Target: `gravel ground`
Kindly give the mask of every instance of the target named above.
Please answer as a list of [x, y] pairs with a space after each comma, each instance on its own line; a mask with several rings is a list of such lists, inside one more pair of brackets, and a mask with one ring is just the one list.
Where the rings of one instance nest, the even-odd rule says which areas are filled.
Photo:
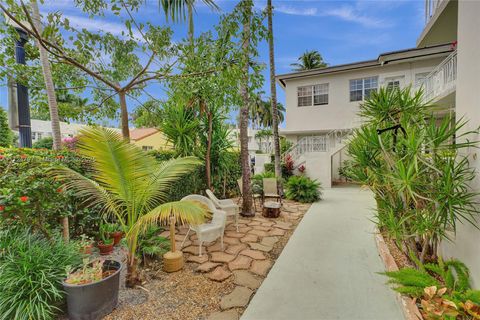
[[[161, 262], [155, 262], [141, 271], [147, 280], [139, 287], [135, 289], [125, 289], [120, 291], [119, 304], [115, 311], [103, 319], [110, 320], [129, 320], [138, 319], [147, 320], [178, 319], [185, 320], [196, 319], [200, 320], [207, 319], [210, 314], [220, 311], [220, 302], [222, 297], [230, 293], [234, 289], [233, 276], [222, 282], [211, 281], [203, 274], [195, 271], [196, 263], [186, 262], [183, 270], [175, 273], [166, 273], [162, 271]], [[290, 201], [285, 201], [281, 220], [292, 222], [292, 227], [275, 245], [272, 251], [267, 254], [268, 259], [275, 261], [280, 254], [297, 225], [310, 205], [300, 204]], [[299, 218], [293, 219], [289, 218], [291, 212]], [[236, 308], [239, 314], [243, 313], [244, 308]], [[185, 254], [186, 259], [189, 254]]]

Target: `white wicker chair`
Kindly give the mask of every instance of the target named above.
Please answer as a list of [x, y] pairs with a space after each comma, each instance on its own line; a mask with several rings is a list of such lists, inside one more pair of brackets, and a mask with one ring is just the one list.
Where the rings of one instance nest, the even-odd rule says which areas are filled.
[[234, 218], [236, 229], [238, 233], [238, 218], [240, 210], [240, 208], [233, 200], [229, 199], [223, 199], [221, 200], [217, 198], [211, 190], [207, 189], [206, 188], [206, 193], [207, 195], [217, 208], [222, 210], [226, 212], [227, 216], [233, 216]]
[[197, 235], [199, 243], [199, 256], [202, 256], [202, 246], [204, 242], [210, 242], [215, 240], [220, 237], [222, 251], [223, 249], [223, 236], [226, 222], [226, 218], [227, 214], [223, 211], [216, 208], [213, 202], [209, 199], [203, 196], [199, 195], [189, 195], [181, 199], [181, 201], [187, 200], [190, 201], [196, 201], [206, 205], [212, 214], [212, 219], [210, 222], [198, 225], [190, 225], [187, 233], [181, 244], [181, 248], [183, 248], [183, 245], [188, 236], [190, 231], [194, 231]]

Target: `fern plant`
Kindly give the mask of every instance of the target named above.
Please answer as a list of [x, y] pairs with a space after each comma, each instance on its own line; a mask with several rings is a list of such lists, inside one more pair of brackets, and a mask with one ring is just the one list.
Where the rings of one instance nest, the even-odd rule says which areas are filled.
[[303, 203], [311, 203], [320, 200], [322, 194], [321, 189], [321, 185], [317, 180], [312, 180], [305, 176], [302, 175], [298, 176], [293, 176], [289, 178], [286, 184], [286, 195], [287, 199], [294, 200]]
[[[432, 310], [436, 310], [447, 305], [453, 306], [455, 310], [459, 310], [460, 319], [480, 318], [480, 291], [471, 289], [470, 285], [469, 270], [463, 262], [454, 259], [445, 261], [439, 258], [437, 263], [421, 263], [419, 259], [412, 254], [414, 260], [417, 265], [418, 269], [412, 268], [405, 268], [397, 271], [381, 273], [389, 277], [388, 283], [393, 285], [393, 290], [405, 295], [421, 300], [420, 306], [426, 319], [449, 319], [446, 313], [439, 317], [435, 318]], [[432, 291], [441, 292], [441, 295], [431, 295]]]

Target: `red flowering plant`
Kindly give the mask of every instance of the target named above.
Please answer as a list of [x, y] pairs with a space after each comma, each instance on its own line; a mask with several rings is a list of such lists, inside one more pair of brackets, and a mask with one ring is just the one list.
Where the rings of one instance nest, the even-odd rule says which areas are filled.
[[294, 167], [294, 162], [293, 157], [289, 154], [287, 154], [284, 158], [284, 160], [282, 164], [282, 177], [287, 178], [293, 175]]
[[2, 149], [1, 154], [4, 158], [0, 160], [0, 223], [6, 221], [24, 224], [36, 228], [44, 233], [49, 234], [56, 229], [60, 229], [60, 218], [64, 216], [71, 217], [72, 234], [85, 232], [84, 228], [95, 225], [92, 219], [82, 222], [85, 216], [93, 215], [90, 209], [86, 209], [82, 199], [78, 199], [68, 190], [64, 190], [61, 186], [61, 181], [57, 181], [48, 175], [48, 170], [54, 165], [63, 164], [72, 169], [83, 173], [89, 165], [89, 161], [69, 151], [54, 152], [50, 150], [18, 149]]

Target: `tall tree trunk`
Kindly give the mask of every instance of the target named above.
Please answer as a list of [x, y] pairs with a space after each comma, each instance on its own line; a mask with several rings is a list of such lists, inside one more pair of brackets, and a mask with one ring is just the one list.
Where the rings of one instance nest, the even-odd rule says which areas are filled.
[[243, 56], [243, 72], [241, 88], [241, 95], [243, 100], [243, 104], [240, 109], [240, 143], [241, 155], [242, 177], [242, 191], [243, 201], [242, 216], [254, 216], [255, 214], [252, 209], [251, 182], [250, 159], [248, 149], [248, 130], [250, 102], [248, 89], [249, 81], [248, 72], [249, 74], [250, 44], [250, 27], [253, 4], [251, 0], [243, 0], [243, 15], [244, 21], [242, 38]]
[[194, 30], [193, 11], [193, 2], [195, 1], [191, 0], [193, 1], [189, 1], [187, 5], [188, 15], [188, 22], [189, 26], [188, 27], [188, 36], [189, 40], [193, 45], [194, 34]]
[[278, 126], [278, 120], [277, 97], [276, 93], [275, 72], [274, 45], [273, 28], [273, 15], [272, 0], [267, 0], [268, 24], [268, 35], [269, 49], [270, 71], [271, 100], [273, 134], [274, 146], [275, 175], [279, 181], [279, 187], [281, 192], [283, 193], [282, 178], [282, 173], [280, 159], [280, 142]]
[[208, 127], [207, 140], [207, 146], [205, 158], [206, 174], [207, 183], [207, 187], [211, 190], [212, 190], [211, 174], [211, 147], [212, 143], [213, 127], [213, 116], [211, 112], [207, 112]]
[[130, 140], [129, 124], [128, 115], [128, 111], [126, 101], [126, 93], [122, 91], [118, 92], [120, 102], [121, 116], [121, 121], [122, 135], [124, 139], [125, 140], [129, 142]]
[[[53, 143], [53, 149], [57, 150], [61, 149], [61, 134], [59, 117], [58, 112], [58, 108], [51, 68], [48, 58], [48, 53], [38, 40], [35, 40], [36, 44], [39, 50], [40, 60], [42, 68], [48, 101], [51, 125], [52, 129]], [[42, 26], [37, 0], [32, 0], [31, 2], [33, 23], [39, 33], [42, 33]], [[68, 217], [63, 217], [62, 219], [63, 233], [63, 238], [67, 243], [69, 239], [69, 224]]]

